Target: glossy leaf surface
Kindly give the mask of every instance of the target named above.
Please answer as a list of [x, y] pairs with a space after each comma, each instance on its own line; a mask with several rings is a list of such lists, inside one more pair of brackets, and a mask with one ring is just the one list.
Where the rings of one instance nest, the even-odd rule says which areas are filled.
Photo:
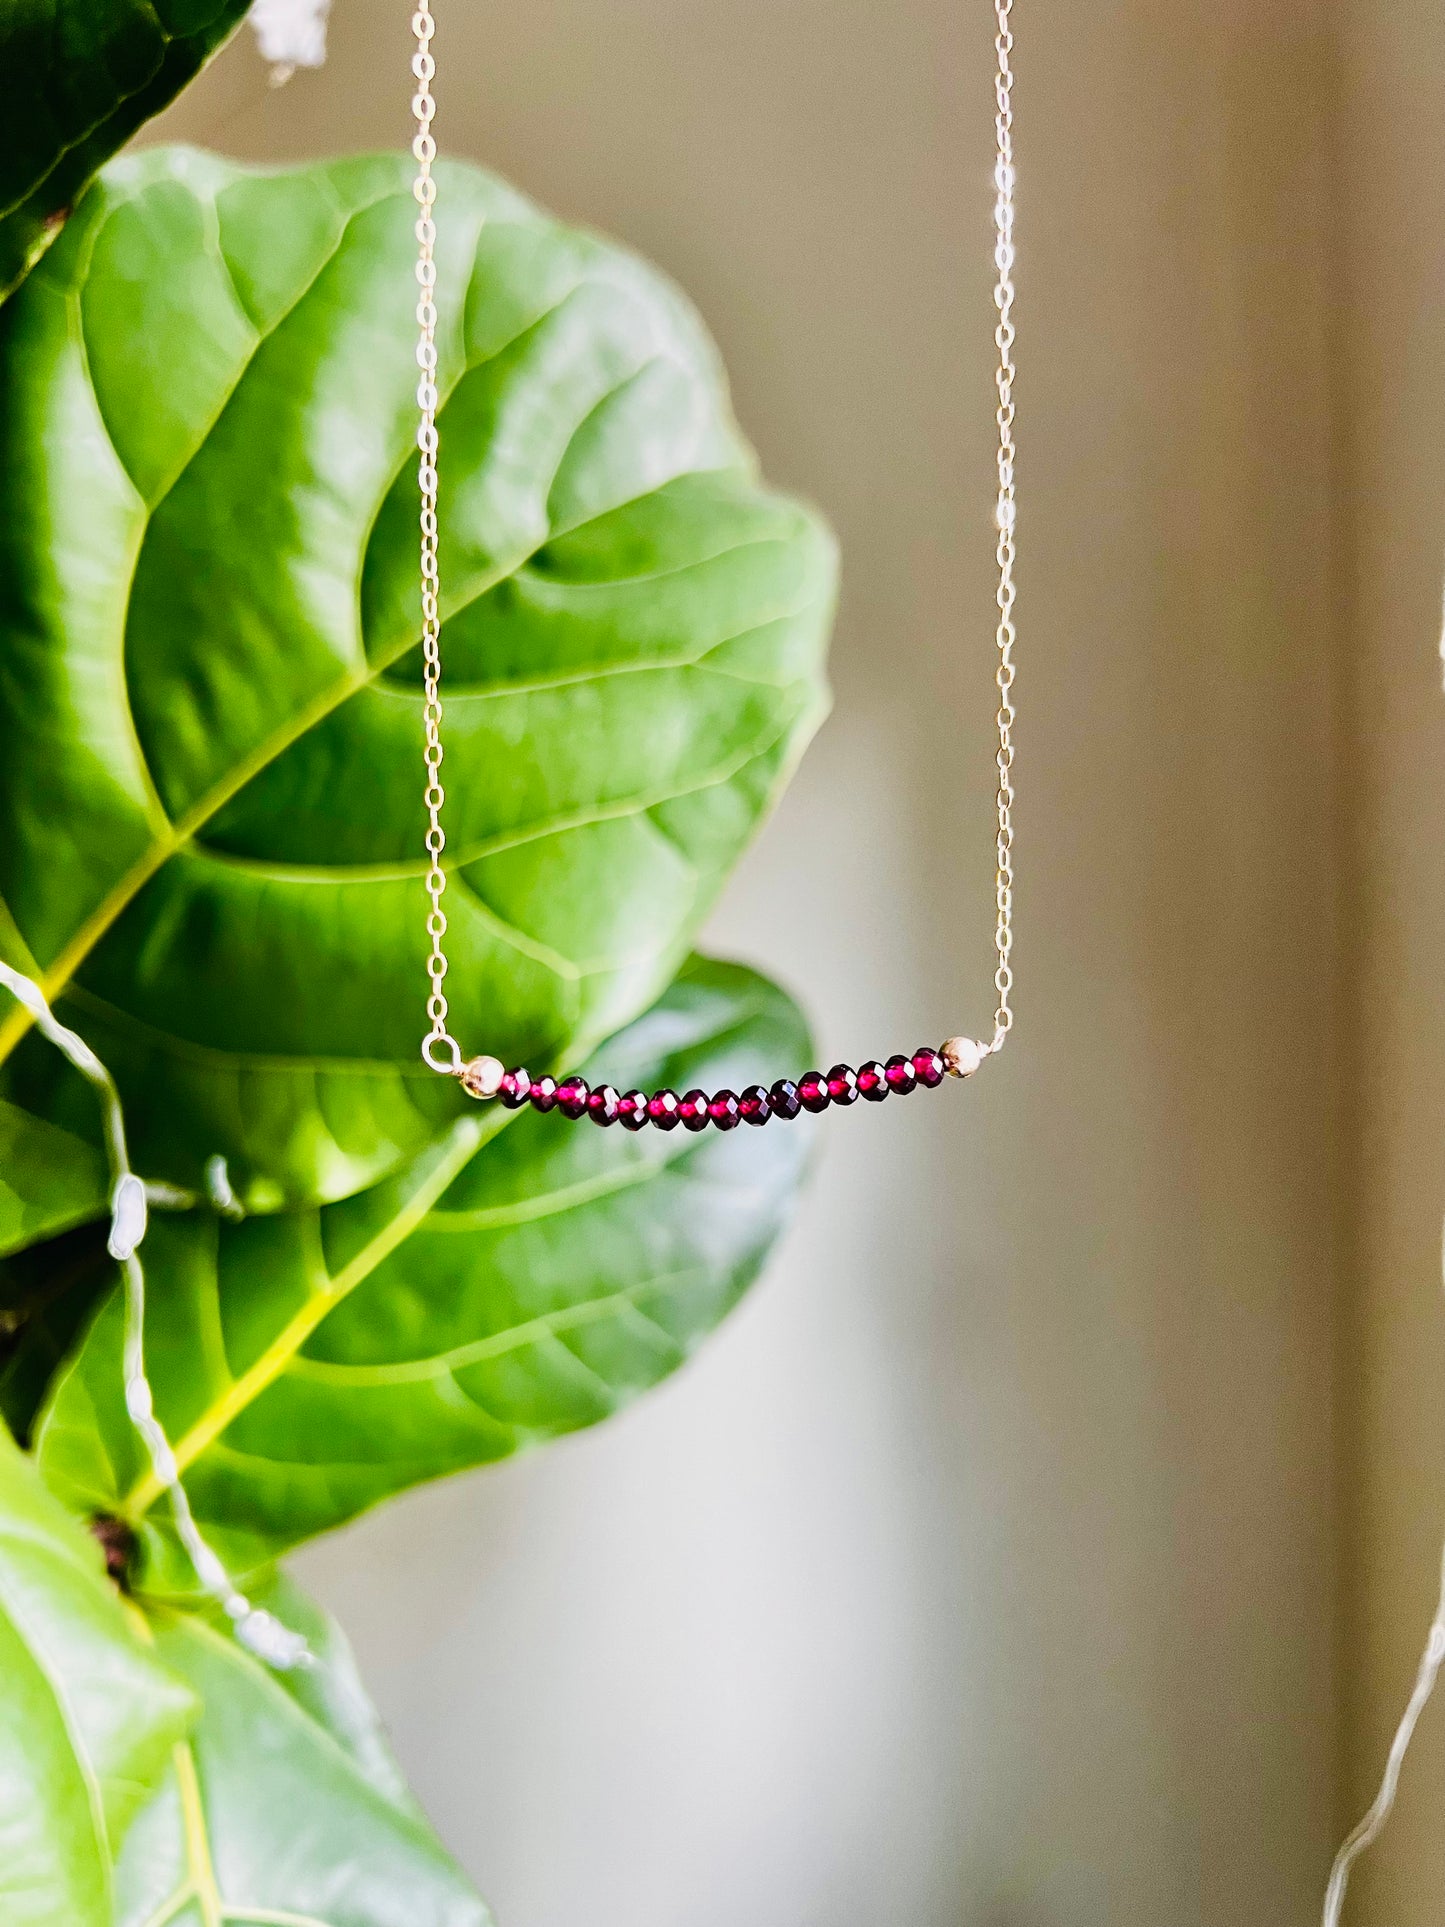
[[291, 1625], [307, 1632], [317, 1665], [305, 1674], [274, 1675], [243, 1651], [225, 1631], [199, 1616], [157, 1612], [152, 1622], [158, 1653], [198, 1694], [205, 1709], [188, 1741], [177, 1749], [166, 1784], [130, 1829], [118, 1872], [116, 1927], [213, 1927], [213, 1923], [277, 1923], [279, 1927], [489, 1927], [490, 1914], [398, 1785], [375, 1715], [361, 1690], [343, 1640], [323, 1614], [283, 1582], [265, 1602]]
[[[158, 1402], [198, 1517], [221, 1554], [243, 1573], [403, 1488], [595, 1422], [672, 1371], [738, 1299], [782, 1225], [803, 1171], [806, 1120], [704, 1135], [638, 1133], [525, 1112], [483, 1148], [483, 1134], [508, 1116], [494, 1106], [467, 1119], [402, 1177], [335, 1206], [230, 1224], [197, 1214], [155, 1220], [145, 1249], [150, 1297], [147, 1356]], [[650, 1013], [608, 1045], [593, 1073], [618, 1085], [740, 1088], [771, 1066], [802, 1063], [809, 1049], [802, 1021], [782, 993], [740, 967], [696, 962]], [[120, 1399], [120, 1301], [113, 1296], [60, 1380], [36, 1436], [45, 1477], [75, 1507], [118, 1511], [144, 1530], [151, 1589], [189, 1583], [165, 1539], [164, 1513]]]
[[161, 1779], [171, 1752], [196, 1710], [190, 1690], [143, 1641], [104, 1574], [99, 1548], [52, 1498], [9, 1436], [0, 1430], [0, 1920], [8, 1927], [113, 1927], [113, 1857], [137, 1808]]
[[6, 114], [0, 128], [0, 300], [11, 291], [52, 240], [88, 181], [140, 126], [172, 101], [245, 14], [250, 0], [6, 0], [0, 11], [0, 73], [5, 76]]
[[[197, 1190], [213, 1154], [253, 1210], [339, 1199], [403, 1170], [465, 1103], [418, 1062], [424, 981], [419, 666], [416, 651], [413, 207], [403, 161], [377, 158], [260, 176], [194, 153], [154, 152], [113, 165], [17, 297], [0, 310], [0, 944], [34, 967], [121, 1084], [138, 1170]], [[646, 1007], [672, 975], [723, 878], [818, 721], [834, 569], [829, 538], [809, 514], [757, 485], [712, 346], [678, 293], [622, 250], [559, 226], [487, 175], [457, 166], [441, 170], [439, 268], [443, 563], [453, 1028], [468, 1046], [541, 1067], [580, 1053]], [[50, 1069], [15, 1022], [0, 1027], [3, 1095], [56, 1122]]]
[[96, 1146], [64, 1128], [0, 1098], [0, 1259], [105, 1214], [110, 1186], [104, 1156]]

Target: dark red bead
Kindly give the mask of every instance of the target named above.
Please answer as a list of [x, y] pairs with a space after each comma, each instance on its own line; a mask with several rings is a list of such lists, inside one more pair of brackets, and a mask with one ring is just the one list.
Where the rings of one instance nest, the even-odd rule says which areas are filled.
[[519, 1108], [527, 1102], [533, 1085], [526, 1069], [518, 1068], [504, 1072], [498, 1095], [503, 1105], [511, 1109]]
[[798, 1086], [788, 1079], [780, 1079], [770, 1088], [769, 1099], [771, 1114], [785, 1120], [795, 1119], [801, 1108]]
[[529, 1097], [530, 1102], [537, 1111], [545, 1113], [550, 1111], [556, 1103], [557, 1084], [555, 1079], [548, 1074], [532, 1081]]
[[923, 1048], [915, 1052], [911, 1061], [918, 1083], [931, 1089], [942, 1082], [946, 1069], [943, 1058], [938, 1051], [928, 1048]]
[[731, 1090], [724, 1089], [713, 1096], [708, 1107], [708, 1115], [712, 1122], [719, 1130], [728, 1131], [736, 1127], [740, 1120], [740, 1107], [738, 1097]]
[[649, 1121], [647, 1096], [644, 1092], [633, 1090], [623, 1095], [619, 1100], [618, 1117], [624, 1128], [634, 1131], [644, 1128]]
[[604, 1084], [591, 1090], [587, 1098], [587, 1112], [593, 1122], [603, 1126], [610, 1126], [618, 1120], [620, 1096], [612, 1086]]
[[917, 1082], [917, 1072], [912, 1061], [902, 1055], [895, 1055], [888, 1060], [885, 1066], [885, 1074], [890, 1091], [901, 1096], [913, 1092]]
[[585, 1081], [575, 1076], [564, 1080], [557, 1086], [556, 1095], [557, 1106], [564, 1116], [574, 1120], [579, 1119], [587, 1109], [589, 1088]]
[[848, 1065], [834, 1065], [828, 1074], [827, 1083], [828, 1096], [831, 1103], [845, 1107], [855, 1102], [859, 1093], [858, 1077]]
[[859, 1068], [857, 1075], [857, 1089], [864, 1098], [879, 1103], [889, 1095], [889, 1088], [884, 1067], [876, 1061], [870, 1061]]
[[655, 1093], [648, 1102], [648, 1116], [651, 1123], [661, 1131], [669, 1131], [675, 1128], [679, 1122], [679, 1100], [671, 1089], [662, 1089]]
[[761, 1086], [755, 1085], [744, 1090], [739, 1099], [739, 1113], [743, 1120], [754, 1126], [761, 1126], [767, 1122], [771, 1114], [771, 1106], [768, 1094]]
[[797, 1096], [803, 1108], [814, 1113], [821, 1112], [827, 1108], [829, 1101], [828, 1082], [821, 1072], [809, 1071], [798, 1081]]
[[709, 1121], [709, 1098], [705, 1092], [695, 1089], [685, 1094], [678, 1104], [678, 1117], [687, 1130], [697, 1132], [707, 1128]]

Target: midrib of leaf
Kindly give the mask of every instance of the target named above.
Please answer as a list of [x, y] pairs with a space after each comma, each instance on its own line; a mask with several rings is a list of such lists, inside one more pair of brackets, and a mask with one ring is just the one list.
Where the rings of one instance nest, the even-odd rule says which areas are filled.
[[224, 1914], [221, 1896], [217, 1887], [206, 1819], [192, 1748], [188, 1742], [180, 1742], [174, 1751], [174, 1766], [182, 1810], [186, 1859], [190, 1877], [189, 1892], [177, 1897], [178, 1905], [194, 1898], [200, 1906], [204, 1927], [224, 1927]]
[[[77, 969], [142, 888], [235, 794], [276, 756], [368, 682], [369, 676], [351, 674], [319, 695], [245, 758], [212, 790], [175, 821], [128, 870], [76, 932], [41, 979], [41, 988], [51, 1001], [64, 990]], [[19, 1006], [0, 1026], [0, 1064], [4, 1061], [35, 1021], [28, 1010]]]
[[[396, 1214], [327, 1285], [315, 1289], [305, 1303], [247, 1370], [234, 1380], [174, 1446], [175, 1460], [182, 1474], [281, 1373], [322, 1320], [413, 1232], [490, 1133], [480, 1119], [462, 1119], [448, 1135], [447, 1147]], [[121, 1506], [122, 1517], [137, 1522], [166, 1489], [151, 1470], [134, 1485]]]

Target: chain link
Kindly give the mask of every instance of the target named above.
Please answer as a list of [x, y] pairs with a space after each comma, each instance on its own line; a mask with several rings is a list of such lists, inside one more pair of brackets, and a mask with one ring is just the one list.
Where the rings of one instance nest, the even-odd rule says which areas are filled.
[[997, 789], [995, 981], [998, 998], [990, 1053], [1000, 1050], [1013, 1024], [1012, 992], [1013, 780], [1015, 710], [1011, 697], [1015, 674], [1013, 655], [1016, 632], [1013, 616], [1016, 512], [1015, 482], [1013, 325], [1014, 207], [1015, 176], [1012, 135], [1013, 39], [1010, 23], [1013, 0], [995, 0], [997, 70], [994, 81], [996, 146], [994, 215], [996, 284], [992, 295], [998, 316], [994, 337], [1000, 359], [996, 373], [998, 446], [997, 451], [997, 630]]
[[461, 1050], [447, 1028], [448, 1004], [444, 986], [448, 967], [444, 947], [448, 919], [441, 905], [447, 882], [442, 860], [446, 840], [440, 817], [446, 794], [441, 783], [442, 741], [438, 533], [438, 473], [435, 227], [436, 184], [431, 171], [437, 148], [431, 129], [436, 107], [431, 90], [436, 65], [430, 48], [435, 23], [427, 0], [420, 0], [411, 22], [417, 45], [411, 64], [417, 87], [411, 106], [418, 127], [411, 146], [418, 167], [412, 191], [419, 210], [414, 229], [418, 246], [416, 266], [419, 379], [416, 394], [419, 415], [417, 442], [419, 451], [421, 624], [424, 686], [426, 849], [430, 861], [425, 885], [430, 900], [427, 1010], [430, 1026], [421, 1054], [433, 1069], [455, 1072], [461, 1068]]

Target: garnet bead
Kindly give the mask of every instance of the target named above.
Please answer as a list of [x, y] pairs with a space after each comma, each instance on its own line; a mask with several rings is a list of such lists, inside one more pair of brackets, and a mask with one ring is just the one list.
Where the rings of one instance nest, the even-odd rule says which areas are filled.
[[787, 1121], [797, 1117], [801, 1108], [798, 1086], [788, 1079], [780, 1079], [770, 1088], [769, 1101], [771, 1114]]
[[827, 1080], [827, 1093], [831, 1103], [845, 1107], [855, 1102], [860, 1092], [856, 1073], [848, 1066], [840, 1064], [831, 1068]]
[[530, 1102], [537, 1111], [543, 1113], [550, 1112], [555, 1105], [558, 1087], [555, 1079], [548, 1074], [532, 1081], [529, 1096]]
[[589, 1088], [585, 1081], [577, 1077], [568, 1077], [556, 1087], [556, 1102], [563, 1115], [574, 1120], [579, 1119], [587, 1108], [589, 1093]]
[[915, 1088], [919, 1078], [912, 1060], [897, 1054], [888, 1060], [884, 1071], [890, 1091], [900, 1095], [910, 1094]]
[[520, 1068], [505, 1071], [498, 1093], [501, 1103], [508, 1108], [517, 1109], [527, 1102], [532, 1088], [532, 1083], [527, 1070]]
[[810, 1112], [819, 1113], [827, 1108], [829, 1100], [827, 1080], [821, 1072], [811, 1071], [798, 1081], [797, 1092], [801, 1105]]
[[912, 1058], [912, 1066], [919, 1084], [932, 1088], [940, 1084], [945, 1074], [945, 1065], [941, 1054], [935, 1049], [924, 1048], [917, 1051]]
[[872, 1059], [855, 1071], [847, 1064], [835, 1064], [827, 1074], [812, 1069], [796, 1082], [782, 1077], [769, 1089], [755, 1083], [738, 1096], [726, 1088], [711, 1095], [694, 1088], [681, 1098], [665, 1087], [651, 1094], [634, 1089], [621, 1096], [607, 1083], [592, 1090], [582, 1078], [570, 1075], [560, 1083], [548, 1075], [533, 1079], [521, 1066], [501, 1073], [497, 1094], [505, 1105], [516, 1110], [529, 1101], [541, 1113], [557, 1108], [571, 1120], [587, 1115], [603, 1127], [618, 1122], [634, 1133], [650, 1123], [667, 1132], [680, 1124], [695, 1134], [711, 1124], [726, 1132], [741, 1122], [760, 1127], [775, 1116], [790, 1121], [804, 1109], [817, 1114], [834, 1105], [848, 1107], [861, 1096], [876, 1104], [891, 1094], [907, 1095], [919, 1085], [936, 1088], [952, 1068], [949, 1053], [959, 1039], [940, 1049], [921, 1048], [910, 1056], [895, 1055], [883, 1063]]

